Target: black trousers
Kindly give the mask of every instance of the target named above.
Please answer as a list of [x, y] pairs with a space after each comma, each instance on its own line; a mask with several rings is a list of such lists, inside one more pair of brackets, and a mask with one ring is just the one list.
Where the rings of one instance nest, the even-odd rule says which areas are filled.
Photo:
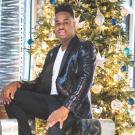
[[[47, 119], [50, 114], [55, 110], [62, 106], [62, 102], [59, 97], [60, 96], [47, 95], [33, 92], [29, 91], [17, 90], [15, 94], [14, 98], [9, 105], [5, 105], [5, 108], [9, 118], [15, 118], [18, 120], [19, 128], [19, 135], [32, 135], [31, 132], [28, 122], [29, 116], [33, 117], [37, 117], [43, 119]], [[61, 128], [60, 130], [59, 123], [57, 123], [52, 127], [48, 129], [48, 135], [65, 135], [65, 132], [71, 127], [75, 124], [75, 118], [72, 113], [70, 113], [66, 121], [65, 119], [64, 125], [62, 129]]]

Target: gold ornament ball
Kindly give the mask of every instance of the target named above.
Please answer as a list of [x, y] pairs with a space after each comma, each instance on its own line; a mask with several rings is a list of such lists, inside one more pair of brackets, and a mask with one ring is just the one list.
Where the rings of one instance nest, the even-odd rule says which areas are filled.
[[107, 12], [104, 14], [105, 18], [109, 18], [110, 16], [110, 12]]
[[64, 2], [64, 0], [57, 0], [58, 4], [60, 4]]
[[102, 89], [102, 85], [98, 84], [95, 84], [92, 88], [92, 92], [95, 94], [99, 94], [100, 93]]
[[116, 111], [121, 109], [122, 105], [122, 102], [120, 100], [116, 99], [112, 101], [111, 104], [111, 108]]
[[105, 6], [103, 6], [102, 9], [104, 11], [106, 11], [107, 7]]

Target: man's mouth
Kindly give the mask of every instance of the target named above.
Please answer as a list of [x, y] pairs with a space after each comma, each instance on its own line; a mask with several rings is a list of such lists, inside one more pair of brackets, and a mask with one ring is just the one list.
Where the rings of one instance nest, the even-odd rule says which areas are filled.
[[64, 30], [60, 30], [59, 32], [58, 30], [58, 34], [61, 35], [65, 35], [66, 34]]

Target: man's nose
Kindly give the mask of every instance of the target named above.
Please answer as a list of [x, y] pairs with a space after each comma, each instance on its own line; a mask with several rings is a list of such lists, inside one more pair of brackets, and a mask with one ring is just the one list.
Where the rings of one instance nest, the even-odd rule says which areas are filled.
[[61, 23], [59, 28], [62, 29], [64, 28], [64, 24], [62, 23]]
[[59, 26], [60, 29], [63, 29], [65, 27], [64, 23], [61, 23]]

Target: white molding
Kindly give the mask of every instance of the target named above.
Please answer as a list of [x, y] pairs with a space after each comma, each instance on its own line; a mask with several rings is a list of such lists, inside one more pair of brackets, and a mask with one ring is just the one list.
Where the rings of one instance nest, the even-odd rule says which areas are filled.
[[19, 27], [20, 39], [19, 37], [20, 43], [20, 62], [19, 73], [20, 81], [22, 79], [23, 71], [23, 52], [24, 38], [24, 0], [20, 0], [19, 3], [20, 7], [19, 5]]
[[[134, 54], [135, 54], [134, 50], [135, 48], [135, 1], [133, 0], [132, 0], [132, 4], [131, 11], [133, 12], [130, 12], [130, 18], [129, 23], [130, 21], [129, 28], [129, 47], [131, 48], [132, 52], [132, 60], [134, 60], [135, 58]], [[134, 79], [134, 68], [133, 67], [129, 67], [129, 73], [130, 87], [133, 87]]]
[[[25, 5], [25, 11], [24, 15], [25, 14], [24, 23], [25, 27], [24, 25], [25, 28], [24, 35], [25, 42], [24, 40], [24, 46], [25, 48], [29, 48], [29, 46], [27, 42], [30, 36], [30, 0], [24, 0], [25, 2], [24, 7]], [[23, 69], [22, 80], [29, 80], [29, 63], [30, 53], [29, 55], [28, 51], [24, 50], [23, 53]], [[38, 13], [39, 12], [35, 10], [39, 10], [34, 7], [38, 7], [39, 9], [39, 5], [40, 7], [43, 1], [41, 0], [32, 0], [32, 22], [31, 20], [32, 24], [32, 32], [34, 32], [34, 28], [36, 23], [36, 19], [38, 19], [36, 17]], [[32, 70], [33, 63], [32, 56], [31, 59], [31, 68]], [[30, 74], [30, 79], [32, 79], [32, 71]], [[33, 38], [33, 35], [32, 36]]]
[[[30, 1], [32, 0], [24, 0], [24, 5], [25, 9], [24, 16], [24, 42], [23, 49], [24, 47], [23, 52], [23, 69], [22, 80], [29, 80], [29, 69], [30, 55], [27, 49], [29, 49], [29, 44], [26, 42], [29, 40], [30, 36]], [[34, 12], [33, 9], [32, 12]]]

